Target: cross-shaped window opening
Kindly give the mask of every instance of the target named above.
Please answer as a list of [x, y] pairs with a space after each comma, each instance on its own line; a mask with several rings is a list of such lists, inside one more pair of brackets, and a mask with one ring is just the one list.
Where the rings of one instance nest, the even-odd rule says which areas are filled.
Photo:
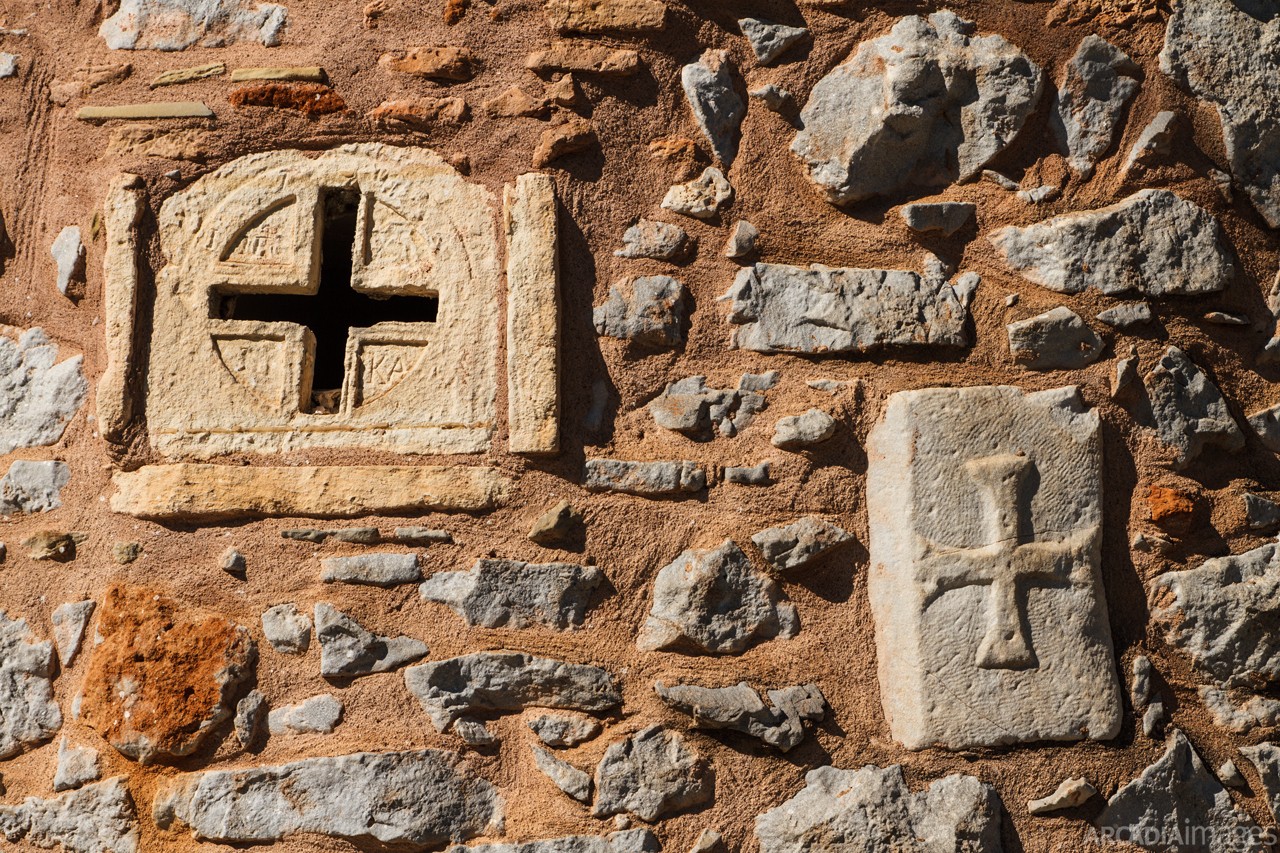
[[320, 196], [323, 212], [320, 229], [321, 261], [318, 292], [313, 296], [249, 293], [220, 294], [217, 316], [226, 319], [290, 322], [307, 327], [315, 335], [315, 355], [310, 407], [314, 414], [331, 414], [339, 411], [349, 329], [367, 327], [386, 321], [417, 323], [437, 321], [438, 296], [407, 296], [375, 297], [352, 289], [353, 254], [357, 244], [357, 213], [360, 201], [359, 188], [324, 188]]

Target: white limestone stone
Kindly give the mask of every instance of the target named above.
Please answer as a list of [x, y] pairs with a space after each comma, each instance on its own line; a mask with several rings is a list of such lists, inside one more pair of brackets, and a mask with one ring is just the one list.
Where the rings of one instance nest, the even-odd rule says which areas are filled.
[[157, 793], [153, 808], [156, 823], [165, 829], [184, 822], [198, 839], [224, 843], [266, 843], [305, 833], [363, 842], [372, 840], [415, 850], [440, 847], [450, 841], [503, 832], [503, 803], [496, 789], [451, 752], [426, 749], [399, 752], [358, 753], [335, 757], [315, 757], [281, 765], [191, 773], [176, 777]]
[[83, 356], [77, 356], [57, 363], [58, 346], [50, 341], [43, 328], [27, 329], [17, 341], [0, 335], [0, 455], [19, 448], [51, 445], [60, 439], [68, 423], [86, 399], [89, 388], [82, 371]]
[[310, 697], [301, 703], [272, 709], [268, 716], [268, 730], [270, 734], [297, 733], [313, 733], [330, 734], [341, 720], [344, 710], [343, 703], [333, 695], [325, 693]]
[[299, 611], [293, 603], [285, 603], [274, 606], [263, 612], [261, 620], [264, 635], [275, 651], [285, 654], [303, 654], [309, 648], [312, 630], [312, 622], [309, 616]]
[[0, 805], [0, 832], [10, 843], [24, 840], [31, 846], [41, 849], [60, 849], [61, 853], [136, 853], [140, 849], [136, 810], [123, 776], [118, 776], [48, 799], [28, 797], [20, 805]]
[[1139, 89], [1140, 68], [1128, 55], [1098, 36], [1090, 34], [1084, 38], [1068, 65], [1058, 92], [1054, 128], [1068, 153], [1068, 161], [1073, 170], [1085, 176], [1091, 175], [1095, 165], [1110, 147], [1123, 118], [1125, 108]]
[[929, 388], [894, 394], [868, 440], [867, 494], [870, 534], [869, 598], [875, 619], [882, 703], [894, 737], [913, 750], [937, 745], [955, 749], [1045, 740], [1110, 739], [1120, 731], [1122, 709], [1100, 572], [1102, 512], [1101, 445], [1098, 413], [1088, 411], [1074, 386], [1028, 394], [1014, 387]]
[[1015, 138], [1038, 101], [1042, 85], [1041, 70], [1016, 47], [998, 35], [977, 35], [975, 25], [946, 10], [927, 16], [909, 16], [899, 19], [888, 34], [860, 43], [853, 55], [817, 82], [801, 115], [801, 128], [791, 147], [813, 182], [833, 204], [841, 205], [918, 186], [938, 186], [973, 177]]
[[64, 736], [59, 743], [53, 789], [58, 792], [76, 789], [100, 778], [101, 774], [98, 751], [90, 747], [71, 747]]
[[217, 47], [240, 42], [256, 42], [269, 47], [278, 45], [287, 16], [286, 7], [272, 3], [255, 3], [250, 0], [123, 0], [115, 14], [103, 21], [98, 32], [110, 49], [178, 51], [197, 44], [202, 47]]
[[47, 641], [38, 641], [32, 636], [24, 619], [12, 619], [0, 609], [0, 759], [8, 758], [52, 737], [62, 725], [62, 713], [53, 696], [53, 644]]
[[72, 287], [83, 282], [85, 269], [85, 248], [82, 241], [80, 229], [76, 226], [67, 226], [60, 231], [51, 248], [51, 253], [57, 268], [57, 288], [62, 295], [75, 298], [81, 295]]
[[55, 608], [51, 616], [54, 638], [60, 663], [64, 668], [71, 665], [78, 653], [89, 620], [97, 605], [92, 599], [83, 601], [63, 604]]

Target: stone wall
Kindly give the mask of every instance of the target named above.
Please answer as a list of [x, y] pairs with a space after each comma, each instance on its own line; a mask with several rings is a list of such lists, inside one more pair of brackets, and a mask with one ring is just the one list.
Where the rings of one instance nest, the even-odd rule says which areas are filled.
[[1251, 0], [860, 3], [855, 0], [485, 0], [255, 3], [251, 0], [127, 0], [103, 5], [14, 1], [0, 11], [0, 515], [0, 832], [13, 847], [77, 853], [204, 850], [699, 851], [1035, 851], [1100, 849], [1123, 837], [1151, 850], [1267, 850], [1280, 808], [1277, 636], [1280, 506], [1280, 296], [1275, 229], [1280, 223], [1280, 16]]

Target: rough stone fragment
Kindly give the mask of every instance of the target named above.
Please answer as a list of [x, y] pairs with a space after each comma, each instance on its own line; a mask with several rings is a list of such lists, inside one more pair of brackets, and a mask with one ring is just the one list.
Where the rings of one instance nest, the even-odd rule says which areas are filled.
[[116, 491], [111, 500], [111, 511], [151, 519], [201, 519], [294, 516], [337, 518], [422, 511], [478, 511], [495, 507], [504, 497], [510, 482], [494, 468], [455, 466], [241, 466], [179, 463], [168, 465], [154, 465], [112, 475]]
[[767, 486], [771, 483], [770, 472], [771, 463], [767, 461], [754, 466], [727, 466], [724, 470], [724, 479], [726, 483], [742, 485]]
[[490, 746], [497, 742], [496, 738], [483, 723], [476, 719], [468, 718], [462, 718], [454, 722], [453, 731], [468, 745], [478, 747]]
[[1245, 494], [1243, 498], [1247, 525], [1253, 529], [1266, 529], [1280, 524], [1280, 503], [1252, 494]]
[[589, 34], [612, 32], [635, 33], [657, 31], [665, 28], [666, 6], [661, 0], [547, 0], [545, 7], [548, 22], [560, 32], [575, 32]]
[[755, 829], [762, 853], [801, 853], [824, 848], [827, 838], [853, 851], [893, 850], [897, 853], [938, 853], [963, 850], [967, 853], [1001, 853], [1002, 809], [995, 789], [971, 776], [952, 774], [932, 783], [928, 789], [913, 794], [908, 787], [900, 764], [884, 768], [868, 765], [856, 770], [825, 766], [807, 772], [804, 788], [789, 801], [756, 817]]
[[264, 635], [274, 650], [281, 653], [298, 655], [306, 652], [310, 643], [312, 627], [311, 619], [304, 613], [299, 612], [296, 606], [290, 602], [274, 606], [263, 612], [261, 619]]
[[904, 205], [899, 212], [903, 220], [911, 230], [920, 233], [939, 233], [948, 238], [971, 222], [976, 212], [976, 205], [968, 202], [938, 202], [936, 203], [916, 203]]
[[245, 578], [247, 570], [247, 563], [243, 554], [233, 547], [228, 547], [223, 553], [220, 558], [219, 567], [225, 572], [241, 579]]
[[1006, 326], [1011, 354], [1019, 365], [1032, 370], [1057, 370], [1078, 369], [1094, 362], [1102, 355], [1103, 341], [1075, 312], [1064, 306], [1059, 306], [1047, 312]]
[[376, 553], [345, 557], [326, 558], [322, 560], [322, 580], [326, 582], [338, 582], [389, 587], [399, 584], [419, 582], [422, 577], [416, 554]]
[[695, 437], [706, 435], [713, 427], [723, 437], [733, 437], [750, 425], [756, 414], [766, 408], [767, 403], [763, 394], [749, 388], [750, 380], [744, 375], [737, 389], [716, 389], [706, 387], [706, 376], [693, 376], [667, 385], [663, 392], [646, 406], [658, 426]]
[[194, 752], [209, 733], [232, 715], [236, 690], [250, 676], [257, 653], [247, 630], [218, 615], [200, 614], [147, 588], [116, 585], [107, 589], [97, 623], [97, 635], [83, 683], [79, 717], [123, 754], [146, 764], [158, 758], [186, 756]]
[[268, 709], [265, 696], [256, 689], [246, 694], [237, 704], [233, 721], [235, 734], [242, 746], [247, 747], [253, 744], [261, 730]]
[[1153, 669], [1149, 658], [1144, 655], [1138, 655], [1132, 662], [1132, 677], [1130, 689], [1130, 698], [1135, 708], [1141, 708], [1147, 704], [1151, 695], [1151, 681]]
[[1125, 400], [1135, 395], [1141, 383], [1138, 374], [1138, 360], [1136, 356], [1116, 359], [1114, 372], [1111, 382], [1111, 397], [1115, 400]]
[[50, 341], [42, 328], [27, 329], [17, 341], [0, 335], [0, 454], [7, 454], [19, 448], [49, 445], [60, 439], [68, 423], [86, 399], [88, 386], [82, 372], [83, 356], [78, 356], [56, 363], [58, 347]]
[[143, 548], [141, 544], [136, 542], [118, 542], [113, 543], [112, 550], [112, 555], [115, 562], [121, 565], [131, 564], [141, 557], [143, 552]]
[[940, 269], [932, 269], [923, 275], [910, 271], [826, 267], [816, 264], [806, 268], [783, 264], [761, 263], [740, 270], [724, 299], [730, 302], [729, 322], [736, 325], [731, 338], [732, 347], [760, 352], [795, 352], [811, 354], [860, 353], [887, 347], [964, 347], [972, 342], [967, 326], [969, 300], [979, 281], [976, 274], [968, 273], [949, 283]]
[[639, 462], [605, 459], [588, 459], [585, 464], [584, 486], [588, 491], [605, 492], [617, 492], [649, 497], [676, 496], [700, 492], [707, 487], [707, 479], [705, 470], [692, 461], [673, 461]]
[[758, 100], [768, 109], [775, 112], [781, 112], [789, 107], [793, 100], [792, 95], [786, 90], [774, 84], [768, 84], [749, 91], [750, 97]]
[[25, 841], [36, 848], [47, 849], [59, 848], [64, 853], [136, 853], [140, 850], [136, 810], [125, 783], [125, 776], [118, 776], [48, 799], [29, 797], [20, 805], [0, 805], [0, 833], [10, 842]]
[[1165, 711], [1163, 702], [1152, 702], [1146, 709], [1142, 718], [1142, 728], [1143, 732], [1147, 737], [1154, 738], [1166, 719]]
[[1091, 175], [1095, 165], [1111, 146], [1127, 105], [1139, 88], [1141, 70], [1129, 56], [1098, 36], [1090, 34], [1084, 38], [1068, 65], [1058, 93], [1054, 127], [1068, 154], [1068, 162], [1072, 169], [1084, 176]]
[[1212, 215], [1194, 203], [1163, 189], [1145, 189], [1109, 207], [1081, 213], [1067, 213], [1023, 228], [1008, 226], [992, 233], [989, 239], [1010, 266], [1029, 280], [1054, 291], [1077, 294], [1090, 288], [1110, 296], [1135, 291], [1151, 296], [1207, 294], [1223, 290], [1234, 274], [1234, 267], [1222, 245], [1220, 226]]
[[1126, 303], [1104, 310], [1097, 315], [1096, 319], [1112, 327], [1124, 329], [1151, 322], [1155, 317], [1149, 304], [1145, 302], [1136, 302], [1134, 303]]
[[11, 619], [0, 609], [0, 759], [9, 758], [52, 737], [62, 725], [62, 714], [53, 696], [53, 645], [47, 641], [37, 641], [31, 634], [24, 619]]
[[747, 108], [736, 90], [732, 64], [727, 51], [710, 49], [704, 52], [698, 62], [685, 65], [681, 74], [682, 87], [696, 122], [709, 143], [715, 156], [728, 167], [736, 157], [740, 139], [740, 126]]
[[688, 250], [689, 240], [687, 233], [677, 225], [642, 218], [626, 230], [623, 237], [623, 249], [614, 252], [615, 256], [625, 258], [647, 258], [659, 260], [672, 260], [680, 257]]
[[1248, 423], [1266, 448], [1274, 452], [1280, 452], [1280, 404], [1247, 416]]
[[1143, 380], [1149, 397], [1157, 432], [1161, 440], [1176, 452], [1175, 467], [1184, 468], [1196, 459], [1207, 446], [1214, 446], [1233, 453], [1244, 448], [1245, 440], [1218, 387], [1182, 350], [1171, 346]]
[[752, 535], [752, 541], [761, 551], [766, 561], [779, 571], [801, 568], [819, 559], [833, 549], [853, 539], [852, 535], [839, 527], [815, 516], [806, 516], [788, 525], [766, 529]]
[[177, 51], [195, 45], [202, 47], [218, 47], [240, 43], [258, 43], [270, 47], [278, 45], [287, 17], [286, 7], [272, 3], [256, 3], [251, 0], [123, 0], [115, 14], [103, 21], [98, 32], [110, 49]]
[[1248, 698], [1280, 680], [1280, 635], [1273, 629], [1280, 610], [1280, 545], [1270, 543], [1239, 555], [1210, 559], [1195, 569], [1162, 573], [1152, 585], [1153, 617], [1167, 626], [1166, 641], [1188, 652], [1196, 669], [1216, 691], [1201, 697], [1216, 704], [1215, 715], [1230, 728], [1241, 730], [1251, 727], [1259, 716], [1275, 716], [1275, 712], [1255, 702], [1251, 707]]
[[639, 71], [640, 61], [638, 52], [630, 49], [615, 49], [585, 41], [561, 41], [553, 43], [547, 50], [531, 53], [526, 60], [526, 67], [538, 73], [567, 72], [598, 75], [609, 77], [622, 77], [635, 75]]
[[481, 559], [467, 572], [442, 572], [433, 575], [420, 585], [421, 598], [447, 605], [469, 625], [496, 628], [502, 627], [520, 629], [538, 625], [563, 630], [580, 626], [596, 590], [604, 579], [603, 573], [595, 567], [560, 563], [539, 564], [500, 559]]
[[1125, 171], [1136, 165], [1151, 163], [1159, 159], [1167, 158], [1172, 152], [1172, 144], [1181, 123], [1180, 113], [1172, 111], [1160, 111], [1145, 127], [1130, 150], [1124, 165]]
[[512, 652], [483, 652], [411, 667], [405, 671], [405, 684], [417, 698], [437, 730], [443, 731], [458, 718], [476, 711], [518, 711], [527, 706], [595, 712], [606, 711], [621, 705], [621, 694], [613, 677], [603, 669]]
[[[1180, 849], [1219, 853], [1240, 849], [1231, 840], [1261, 831], [1247, 814], [1234, 808], [1231, 796], [1205, 766], [1187, 738], [1180, 730], [1169, 735], [1165, 755], [1145, 769], [1142, 774], [1119, 789], [1110, 799], [1095, 823], [1098, 829], [1118, 839], [1141, 838], [1148, 833], [1157, 838], [1175, 838], [1188, 827], [1196, 827], [1208, 843]], [[1175, 849], [1161, 846], [1153, 849]]]
[[268, 729], [271, 734], [294, 733], [315, 733], [328, 734], [332, 732], [342, 718], [344, 707], [342, 702], [330, 694], [322, 694], [310, 697], [299, 704], [272, 709], [268, 716]]
[[548, 113], [550, 106], [544, 98], [536, 98], [530, 95], [518, 86], [513, 86], [506, 90], [498, 96], [486, 102], [485, 107], [486, 112], [495, 117], [509, 118], [514, 117], [543, 117]]
[[559, 789], [572, 798], [584, 803], [590, 802], [592, 786], [591, 775], [558, 758], [546, 750], [536, 746], [531, 746], [537, 768], [554, 782]]
[[1234, 313], [1219, 311], [1211, 311], [1204, 314], [1204, 320], [1218, 325], [1233, 326], [1245, 326], [1250, 324], [1250, 320], [1247, 314], [1241, 313]]
[[811, 409], [800, 415], [784, 417], [777, 422], [771, 443], [783, 450], [800, 451], [829, 440], [835, 435], [837, 428], [836, 421], [827, 413], [819, 409]]
[[1246, 0], [1182, 0], [1174, 5], [1166, 27], [1164, 46], [1159, 58], [1161, 70], [1194, 95], [1216, 106], [1232, 175], [1271, 228], [1280, 227], [1280, 157], [1276, 156], [1274, 141], [1280, 130], [1280, 93], [1272, 84], [1280, 68], [1280, 19], [1271, 14], [1271, 9]]
[[1061, 188], [1055, 185], [1048, 184], [1026, 189], [1020, 189], [1015, 193], [1019, 199], [1029, 204], [1038, 205], [1057, 199], [1061, 194]]
[[53, 788], [56, 793], [81, 788], [86, 784], [98, 780], [101, 775], [98, 751], [90, 747], [71, 747], [64, 735], [59, 744]]
[[727, 848], [720, 833], [710, 829], [704, 829], [696, 840], [694, 844], [690, 849], [690, 853], [727, 853]]
[[70, 469], [65, 463], [58, 461], [37, 461], [15, 460], [4, 477], [0, 479], [0, 515], [11, 515], [22, 513], [46, 512], [61, 507], [61, 490], [70, 480]]
[[215, 62], [166, 71], [154, 77], [148, 86], [153, 89], [171, 85], [183, 84], [213, 77], [219, 77], [226, 73], [226, 65], [222, 62]]
[[725, 540], [718, 548], [704, 550], [688, 549], [660, 570], [655, 581], [651, 611], [637, 638], [637, 647], [644, 651], [668, 650], [694, 654], [738, 654], [757, 643], [778, 637], [786, 639], [795, 636], [800, 627], [794, 606], [784, 599], [776, 582], [753, 567], [747, 557], [732, 540]]
[[712, 799], [714, 786], [706, 760], [687, 746], [679, 734], [656, 725], [642, 730], [621, 741], [610, 744], [595, 772], [596, 798], [592, 813], [597, 818], [628, 812], [650, 822], [693, 807]]
[[1087, 410], [1077, 387], [1032, 392], [1005, 386], [925, 389], [894, 393], [867, 441], [869, 538], [868, 596], [875, 620], [882, 705], [894, 737], [910, 749], [942, 746], [953, 749], [1048, 740], [1111, 739], [1119, 732], [1123, 715], [1100, 571], [1102, 514], [1102, 454], [1099, 413]]
[[428, 130], [439, 125], [460, 125], [469, 118], [469, 109], [465, 100], [459, 97], [445, 98], [417, 98], [390, 100], [384, 101], [368, 113], [375, 120], [397, 122], [419, 130]]
[[[1215, 725], [1238, 734], [1246, 733], [1256, 727], [1272, 727], [1280, 723], [1280, 701], [1260, 696], [1250, 696], [1240, 691], [1227, 691], [1203, 684], [1196, 692]], [[1162, 721], [1164, 716], [1162, 706], [1161, 713]]]
[[594, 309], [593, 322], [598, 334], [626, 340], [641, 346], [657, 348], [673, 347], [683, 344], [685, 339], [686, 301], [686, 290], [682, 282], [668, 276], [646, 276], [620, 280], [611, 286], [608, 299], [604, 304]]
[[595, 719], [557, 714], [543, 714], [527, 722], [528, 727], [534, 732], [543, 743], [553, 747], [572, 747], [596, 737], [603, 729]]
[[782, 25], [755, 18], [743, 18], [737, 22], [743, 34], [747, 39], [757, 59], [762, 65], [769, 65], [789, 49], [807, 36], [809, 31], [805, 28]]
[[188, 825], [196, 839], [221, 843], [246, 844], [271, 842], [306, 833], [367, 844], [371, 838], [386, 845], [403, 845], [418, 849], [441, 846], [448, 842], [502, 831], [503, 803], [495, 788], [452, 753], [430, 749], [311, 758], [282, 765], [186, 774], [166, 785], [156, 797], [154, 813], [157, 824], [166, 829], [178, 822]]
[[768, 692], [771, 705], [766, 705], [758, 693], [744, 681], [733, 687], [711, 688], [694, 685], [675, 685], [668, 687], [660, 681], [655, 684], [655, 691], [666, 704], [693, 717], [696, 726], [705, 729], [726, 729], [742, 732], [784, 752], [796, 747], [804, 738], [803, 721], [823, 719], [826, 711], [826, 700], [816, 685], [794, 686]]
[[976, 176], [986, 164], [1011, 143], [1040, 98], [1042, 82], [1040, 69], [1000, 35], [974, 36], [974, 25], [949, 12], [900, 18], [887, 35], [861, 43], [852, 56], [819, 80], [801, 114], [802, 127], [791, 146], [809, 176], [832, 204], [843, 205], [913, 187], [939, 186]]
[[547, 547], [570, 542], [583, 526], [583, 517], [568, 500], [561, 500], [536, 519], [527, 535], [530, 540]]
[[1097, 789], [1083, 778], [1068, 778], [1062, 782], [1054, 792], [1044, 797], [1028, 802], [1028, 811], [1033, 815], [1043, 815], [1066, 809], [1075, 808], [1086, 802], [1098, 793]]
[[726, 257], [733, 259], [743, 258], [753, 253], [756, 248], [756, 243], [760, 233], [756, 227], [745, 220], [739, 220], [734, 226], [725, 246], [724, 253]]
[[0, 52], [0, 79], [9, 78], [15, 76], [17, 72], [17, 64], [18, 56], [14, 54], [6, 52]]
[[733, 195], [732, 187], [722, 172], [714, 167], [707, 167], [699, 177], [683, 184], [673, 185], [668, 191], [662, 203], [662, 208], [687, 216], [702, 219], [713, 219], [723, 205], [730, 201]]
[[495, 843], [466, 846], [461, 845], [449, 848], [447, 853], [657, 853], [661, 848], [659, 841], [649, 829], [631, 829], [612, 833], [606, 836], [580, 836], [512, 843]]
[[1236, 788], [1242, 788], [1247, 787], [1247, 782], [1233, 761], [1227, 760], [1217, 769], [1217, 775], [1222, 783], [1226, 786]]
[[70, 533], [54, 530], [41, 530], [24, 540], [23, 545], [28, 548], [30, 559], [37, 561], [47, 561], [68, 562], [76, 557], [77, 544], [85, 539], [83, 533]]
[[365, 629], [349, 616], [327, 603], [317, 603], [314, 609], [315, 634], [321, 649], [321, 675], [328, 677], [354, 677], [390, 671], [417, 660], [428, 654], [427, 644], [408, 636], [390, 637], [378, 636]]
[[397, 52], [385, 53], [379, 58], [379, 65], [386, 70], [435, 80], [451, 82], [464, 82], [472, 79], [476, 72], [477, 58], [469, 49], [457, 47], [432, 47], [420, 46]]
[[85, 600], [77, 602], [63, 604], [54, 609], [51, 616], [54, 638], [60, 663], [63, 668], [70, 666], [77, 656], [89, 621], [96, 606], [94, 600]]
[[51, 253], [57, 269], [56, 283], [60, 294], [76, 300], [83, 295], [83, 289], [85, 265], [85, 248], [82, 241], [79, 226], [67, 226], [60, 231], [51, 248]]
[[532, 161], [534, 167], [539, 169], [567, 155], [584, 151], [596, 144], [597, 138], [592, 124], [584, 119], [574, 118], [543, 131], [533, 154]]
[[1258, 772], [1272, 816], [1280, 819], [1280, 748], [1268, 742], [1255, 745], [1242, 747], [1240, 751], [1254, 766]]

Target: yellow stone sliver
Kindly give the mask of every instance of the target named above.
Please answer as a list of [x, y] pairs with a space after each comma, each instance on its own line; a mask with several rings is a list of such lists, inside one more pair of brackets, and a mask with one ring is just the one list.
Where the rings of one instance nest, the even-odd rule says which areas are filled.
[[272, 80], [287, 81], [326, 82], [327, 78], [325, 70], [318, 66], [294, 66], [292, 67], [250, 67], [234, 69], [230, 77], [231, 82], [260, 81], [268, 81]]
[[110, 106], [83, 106], [78, 111], [75, 118], [86, 121], [128, 120], [176, 118], [212, 118], [214, 114], [204, 103], [193, 101], [185, 102], [152, 102]]
[[145, 466], [134, 471], [114, 473], [116, 492], [110, 500], [113, 512], [142, 518], [177, 520], [292, 516], [334, 518], [430, 511], [481, 511], [493, 509], [506, 499], [511, 481], [495, 468], [472, 466], [237, 466], [212, 464], [180, 463]]
[[226, 71], [226, 67], [223, 61], [173, 70], [164, 72], [152, 80], [148, 86], [153, 89], [165, 86], [181, 84], [223, 75]]

